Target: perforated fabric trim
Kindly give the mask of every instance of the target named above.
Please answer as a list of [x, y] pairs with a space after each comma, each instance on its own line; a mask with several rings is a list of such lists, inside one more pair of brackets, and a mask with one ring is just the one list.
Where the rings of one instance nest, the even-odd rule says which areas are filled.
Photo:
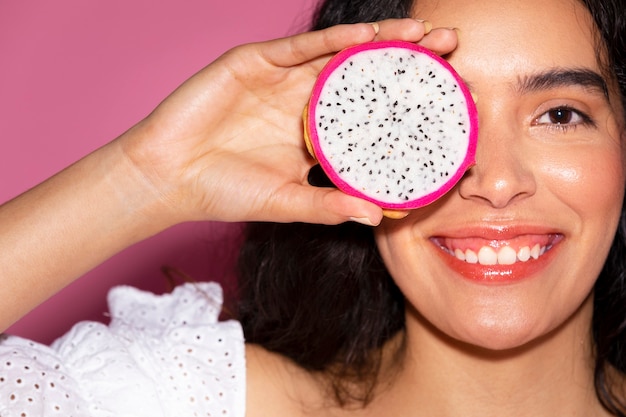
[[65, 335], [49, 347], [16, 337], [4, 336], [0, 342], [0, 417], [53, 416], [91, 417], [228, 416], [243, 417], [245, 413], [245, 351], [243, 335], [239, 323], [232, 321], [218, 322], [222, 301], [222, 288], [212, 282], [179, 286], [170, 294], [159, 296], [129, 287], [117, 287], [110, 291], [108, 299], [112, 319], [109, 326], [93, 322], [78, 323]]

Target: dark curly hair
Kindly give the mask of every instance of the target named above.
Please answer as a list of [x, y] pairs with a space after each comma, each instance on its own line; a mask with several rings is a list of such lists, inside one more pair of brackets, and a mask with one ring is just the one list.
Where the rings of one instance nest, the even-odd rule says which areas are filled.
[[[239, 263], [239, 295], [238, 314], [247, 340], [290, 358], [305, 369], [322, 372], [328, 376], [339, 405], [355, 400], [367, 403], [377, 380], [382, 345], [404, 328], [404, 298], [387, 271], [375, 245], [372, 228], [350, 223], [334, 226], [291, 224], [253, 223], [248, 225]], [[622, 216], [610, 253], [595, 287], [593, 328], [596, 350], [595, 383], [598, 398], [608, 410], [617, 416], [626, 417], [626, 406], [610, 380], [614, 370], [624, 374], [626, 366], [626, 214], [622, 208]], [[622, 102], [626, 109], [626, 5], [624, 0], [581, 0], [594, 18], [598, 31], [599, 57], [604, 64], [607, 75], [618, 83]], [[317, 10], [311, 29], [320, 29], [342, 23], [368, 22], [410, 16], [413, 0], [325, 0]], [[320, 172], [312, 171], [310, 178], [311, 183], [321, 186], [329, 185]]]

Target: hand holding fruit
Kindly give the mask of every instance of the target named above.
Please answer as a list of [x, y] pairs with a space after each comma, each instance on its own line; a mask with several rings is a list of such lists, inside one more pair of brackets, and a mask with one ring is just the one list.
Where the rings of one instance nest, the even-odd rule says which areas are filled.
[[161, 104], [152, 114], [119, 140], [126, 154], [159, 196], [164, 210], [159, 215], [169, 216], [173, 222], [204, 219], [234, 221], [248, 220], [301, 221], [333, 224], [356, 218], [373, 225], [380, 221], [382, 211], [376, 205], [335, 190], [312, 187], [306, 182], [307, 174], [314, 162], [306, 152], [303, 142], [301, 111], [309, 97], [316, 77], [331, 55], [348, 46], [377, 39], [402, 39], [413, 42], [420, 41], [445, 53], [456, 46], [456, 35], [450, 30], [437, 30], [424, 39], [424, 32], [428, 29], [422, 22], [404, 19], [370, 24], [344, 25], [273, 41], [242, 46], [231, 50], [184, 84]]

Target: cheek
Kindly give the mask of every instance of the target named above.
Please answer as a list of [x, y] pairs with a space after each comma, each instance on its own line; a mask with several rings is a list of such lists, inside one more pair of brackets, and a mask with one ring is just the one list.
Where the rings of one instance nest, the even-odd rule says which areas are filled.
[[545, 156], [541, 159], [541, 165], [538, 171], [541, 175], [541, 181], [545, 182], [547, 189], [582, 218], [596, 217], [604, 218], [608, 215], [618, 216], [621, 210], [624, 190], [624, 170], [622, 150], [617, 147], [610, 147], [606, 149], [592, 150], [574, 150], [565, 152], [553, 157]]
[[375, 236], [379, 252], [389, 272], [404, 295], [410, 302], [420, 304], [420, 300], [437, 298], [434, 295], [433, 281], [427, 277], [433, 277], [433, 247], [427, 237], [422, 235], [423, 215], [428, 209], [415, 211], [405, 219], [399, 220], [393, 220], [385, 219], [375, 232]]

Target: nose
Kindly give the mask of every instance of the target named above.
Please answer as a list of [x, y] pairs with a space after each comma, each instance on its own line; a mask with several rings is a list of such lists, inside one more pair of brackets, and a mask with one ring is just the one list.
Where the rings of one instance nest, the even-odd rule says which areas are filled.
[[493, 208], [504, 208], [513, 203], [536, 194], [536, 183], [531, 167], [532, 163], [527, 152], [524, 151], [524, 141], [522, 136], [516, 129], [512, 123], [502, 123], [502, 119], [499, 123], [482, 122], [480, 130], [476, 153], [476, 164], [469, 170], [461, 181], [459, 187], [459, 192], [462, 198], [488, 205]]

